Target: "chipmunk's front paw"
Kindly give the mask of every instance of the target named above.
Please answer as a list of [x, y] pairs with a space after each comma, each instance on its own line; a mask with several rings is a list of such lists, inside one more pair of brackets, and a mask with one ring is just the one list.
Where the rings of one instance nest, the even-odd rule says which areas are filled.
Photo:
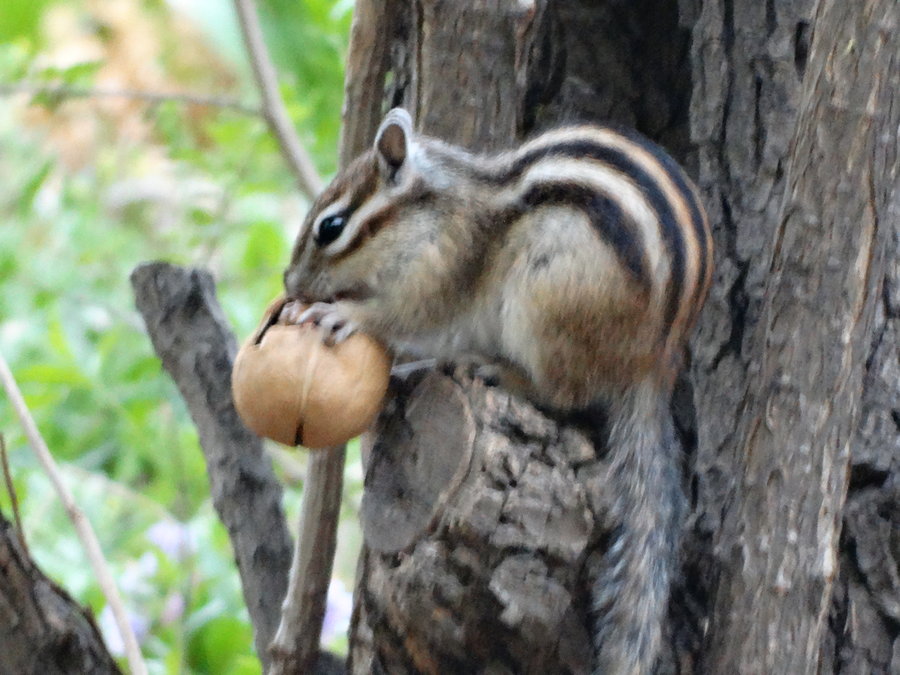
[[295, 313], [287, 318], [300, 325], [313, 323], [321, 329], [325, 343], [331, 345], [337, 344], [345, 340], [358, 330], [358, 325], [347, 317], [339, 304], [322, 302], [316, 302], [297, 315]]

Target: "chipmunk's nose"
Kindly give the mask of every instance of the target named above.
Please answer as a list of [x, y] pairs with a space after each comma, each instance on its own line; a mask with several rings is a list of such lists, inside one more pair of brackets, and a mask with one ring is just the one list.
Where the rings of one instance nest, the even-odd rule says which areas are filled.
[[283, 279], [286, 296], [296, 299], [308, 304], [317, 299], [312, 297], [309, 291], [309, 279], [304, 280], [303, 276], [300, 271], [296, 266], [291, 266], [286, 269], [283, 275]]

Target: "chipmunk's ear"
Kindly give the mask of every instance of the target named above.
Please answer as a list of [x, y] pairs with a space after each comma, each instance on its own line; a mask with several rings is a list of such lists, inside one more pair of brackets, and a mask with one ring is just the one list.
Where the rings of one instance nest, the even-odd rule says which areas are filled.
[[409, 114], [404, 108], [394, 108], [387, 113], [376, 134], [374, 146], [379, 161], [379, 165], [389, 178], [394, 178], [397, 172], [401, 170], [409, 155], [413, 132], [413, 123]]

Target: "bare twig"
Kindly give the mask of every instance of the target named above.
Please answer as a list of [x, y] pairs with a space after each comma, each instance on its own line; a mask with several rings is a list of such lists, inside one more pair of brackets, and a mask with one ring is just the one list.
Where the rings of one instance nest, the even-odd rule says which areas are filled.
[[9, 495], [18, 536], [23, 549], [30, 558], [30, 556], [21, 519], [17, 494], [13, 483], [8, 460], [7, 449], [4, 433], [0, 433], [0, 460], [2, 460], [2, 468], [7, 491]]
[[327, 594], [335, 551], [337, 527], [341, 498], [345, 451], [343, 445], [326, 450], [313, 452], [309, 457], [308, 478], [304, 485], [298, 536], [295, 549], [279, 627], [271, 646], [272, 666], [267, 675], [285, 675], [314, 672], [326, 607]]
[[0, 97], [22, 93], [34, 96], [39, 95], [62, 99], [81, 98], [122, 98], [139, 100], [154, 104], [173, 102], [183, 104], [215, 107], [229, 110], [248, 116], [265, 117], [261, 109], [244, 104], [239, 101], [223, 97], [207, 96], [176, 92], [154, 92], [139, 90], [99, 88], [83, 88], [64, 85], [47, 85], [19, 82], [17, 83], [0, 83]]
[[263, 114], [277, 140], [281, 152], [297, 179], [300, 189], [311, 199], [315, 198], [323, 187], [322, 181], [316, 170], [311, 158], [301, 144], [288, 116], [283, 102], [278, 91], [277, 76], [265, 45], [256, 9], [252, 0], [235, 0], [235, 6], [249, 59], [262, 99]]
[[0, 379], [12, 406], [18, 417], [28, 440], [55, 489], [85, 549], [102, 591], [112, 611], [125, 646], [126, 657], [133, 675], [146, 675], [147, 670], [142, 658], [138, 642], [129, 622], [126, 611], [112, 574], [105, 559], [97, 537], [89, 521], [76, 503], [72, 494], [64, 482], [60, 470], [39, 431], [5, 359], [0, 353]]

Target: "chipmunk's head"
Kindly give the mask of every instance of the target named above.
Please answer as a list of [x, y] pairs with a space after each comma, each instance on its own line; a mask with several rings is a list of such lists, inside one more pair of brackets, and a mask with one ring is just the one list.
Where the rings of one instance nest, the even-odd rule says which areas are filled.
[[289, 295], [310, 301], [362, 300], [390, 291], [391, 287], [404, 282], [411, 260], [421, 258], [422, 248], [434, 239], [441, 225], [440, 206], [436, 204], [436, 171], [425, 147], [428, 140], [416, 137], [411, 118], [405, 110], [397, 108], [387, 114], [378, 130], [372, 148], [342, 170], [314, 203], [296, 240], [290, 264], [285, 273], [285, 286]]

